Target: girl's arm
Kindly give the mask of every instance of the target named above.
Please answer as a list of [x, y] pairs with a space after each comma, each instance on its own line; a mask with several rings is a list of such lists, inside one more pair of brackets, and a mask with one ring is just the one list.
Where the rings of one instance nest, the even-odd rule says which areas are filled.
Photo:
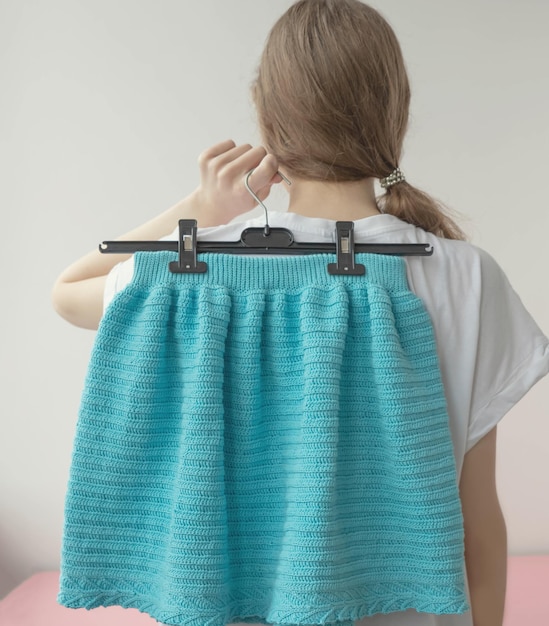
[[471, 600], [471, 606], [474, 626], [502, 626], [505, 602], [507, 570], [507, 534], [505, 521], [500, 506], [496, 489], [496, 447], [497, 425], [477, 443], [465, 456], [459, 487], [465, 528], [465, 560]]
[[[249, 182], [250, 186], [262, 201], [267, 197], [273, 184], [283, 179], [277, 174], [278, 164], [272, 155], [268, 155], [263, 147], [252, 148], [249, 144], [237, 147], [230, 139], [204, 151], [198, 159], [201, 175], [201, 184], [194, 192], [155, 218], [115, 239], [118, 240], [158, 240], [174, 231], [180, 219], [196, 219], [198, 227], [203, 228], [227, 223], [242, 213], [252, 210], [256, 203], [244, 186], [244, 175], [255, 167]], [[56, 279], [51, 294], [52, 305], [57, 313], [72, 324], [83, 328], [96, 330], [102, 317], [104, 288], [107, 274], [117, 264], [130, 258], [132, 254], [101, 254], [97, 248], [69, 266]]]

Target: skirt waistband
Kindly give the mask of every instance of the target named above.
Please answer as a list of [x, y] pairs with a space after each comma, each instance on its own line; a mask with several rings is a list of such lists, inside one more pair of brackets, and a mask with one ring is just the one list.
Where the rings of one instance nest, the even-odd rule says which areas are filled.
[[300, 290], [310, 285], [327, 285], [343, 283], [357, 285], [365, 283], [381, 284], [389, 291], [409, 291], [405, 261], [402, 257], [367, 253], [355, 253], [355, 263], [365, 265], [365, 275], [359, 276], [332, 275], [328, 273], [328, 264], [337, 262], [336, 254], [325, 253], [281, 256], [274, 255], [250, 256], [226, 253], [209, 252], [198, 254], [198, 260], [206, 262], [208, 267], [206, 273], [186, 274], [171, 273], [169, 263], [178, 259], [178, 253], [171, 251], [157, 251], [151, 252], [139, 251], [134, 254], [134, 264], [133, 284], [172, 284], [193, 285], [218, 284], [235, 290], [268, 289]]

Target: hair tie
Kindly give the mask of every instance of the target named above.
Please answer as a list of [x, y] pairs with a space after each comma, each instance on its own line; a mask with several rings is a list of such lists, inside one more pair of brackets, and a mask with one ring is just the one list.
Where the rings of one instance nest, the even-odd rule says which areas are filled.
[[387, 188], [402, 181], [406, 180], [401, 170], [397, 167], [389, 176], [381, 179], [380, 183], [383, 188]]

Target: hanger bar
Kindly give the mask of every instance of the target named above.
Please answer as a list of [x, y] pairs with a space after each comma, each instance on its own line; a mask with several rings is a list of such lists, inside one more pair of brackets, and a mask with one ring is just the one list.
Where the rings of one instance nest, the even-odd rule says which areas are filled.
[[337, 253], [337, 263], [327, 263], [327, 273], [335, 275], [365, 275], [365, 268], [364, 264], [355, 264], [355, 252], [363, 252], [376, 254], [430, 256], [434, 252], [430, 244], [379, 244], [354, 243], [354, 223], [350, 221], [336, 221], [336, 243], [312, 242], [295, 242], [291, 231], [281, 227], [248, 228], [242, 231], [241, 240], [236, 242], [212, 241], [197, 241], [197, 220], [183, 220], [179, 221], [179, 234], [178, 241], [106, 241], [99, 245], [100, 253], [125, 253], [139, 251], [153, 251], [166, 250], [178, 252], [178, 260], [169, 263], [169, 268], [172, 273], [203, 273], [207, 271], [207, 264], [196, 257], [199, 252], [221, 252], [235, 254], [272, 255], [291, 255], [325, 253]]
[[[274, 247], [270, 246], [254, 247], [247, 246], [240, 241], [236, 242], [209, 241], [196, 241], [196, 249], [198, 253], [211, 252], [221, 252], [235, 254], [266, 255], [270, 254], [291, 255], [322, 253], [336, 253], [336, 243], [325, 243], [293, 242], [290, 247]], [[434, 252], [429, 244], [394, 244], [388, 243], [384, 244], [354, 243], [355, 252], [403, 256], [431, 256]], [[130, 253], [138, 251], [178, 251], [179, 247], [178, 241], [103, 241], [98, 250], [103, 253]]]

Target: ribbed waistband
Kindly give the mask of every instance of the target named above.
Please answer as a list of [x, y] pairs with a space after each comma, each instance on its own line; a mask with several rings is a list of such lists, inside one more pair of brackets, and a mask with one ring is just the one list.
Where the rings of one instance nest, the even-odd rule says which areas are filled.
[[382, 285], [388, 290], [400, 291], [409, 290], [405, 261], [402, 257], [367, 253], [355, 253], [355, 264], [364, 264], [366, 272], [363, 276], [347, 275], [332, 275], [328, 273], [328, 263], [337, 263], [336, 253], [320, 253], [300, 255], [274, 256], [275, 255], [253, 256], [226, 253], [208, 252], [198, 254], [198, 260], [208, 264], [206, 273], [185, 274], [172, 273], [169, 268], [169, 262], [178, 260], [178, 253], [171, 251], [155, 251], [151, 252], [137, 251], [134, 256], [134, 265], [133, 284], [146, 284], [200, 285], [209, 284], [222, 285], [235, 290], [272, 289], [298, 290], [310, 285], [329, 285], [339, 282], [354, 284], [372, 283]]

